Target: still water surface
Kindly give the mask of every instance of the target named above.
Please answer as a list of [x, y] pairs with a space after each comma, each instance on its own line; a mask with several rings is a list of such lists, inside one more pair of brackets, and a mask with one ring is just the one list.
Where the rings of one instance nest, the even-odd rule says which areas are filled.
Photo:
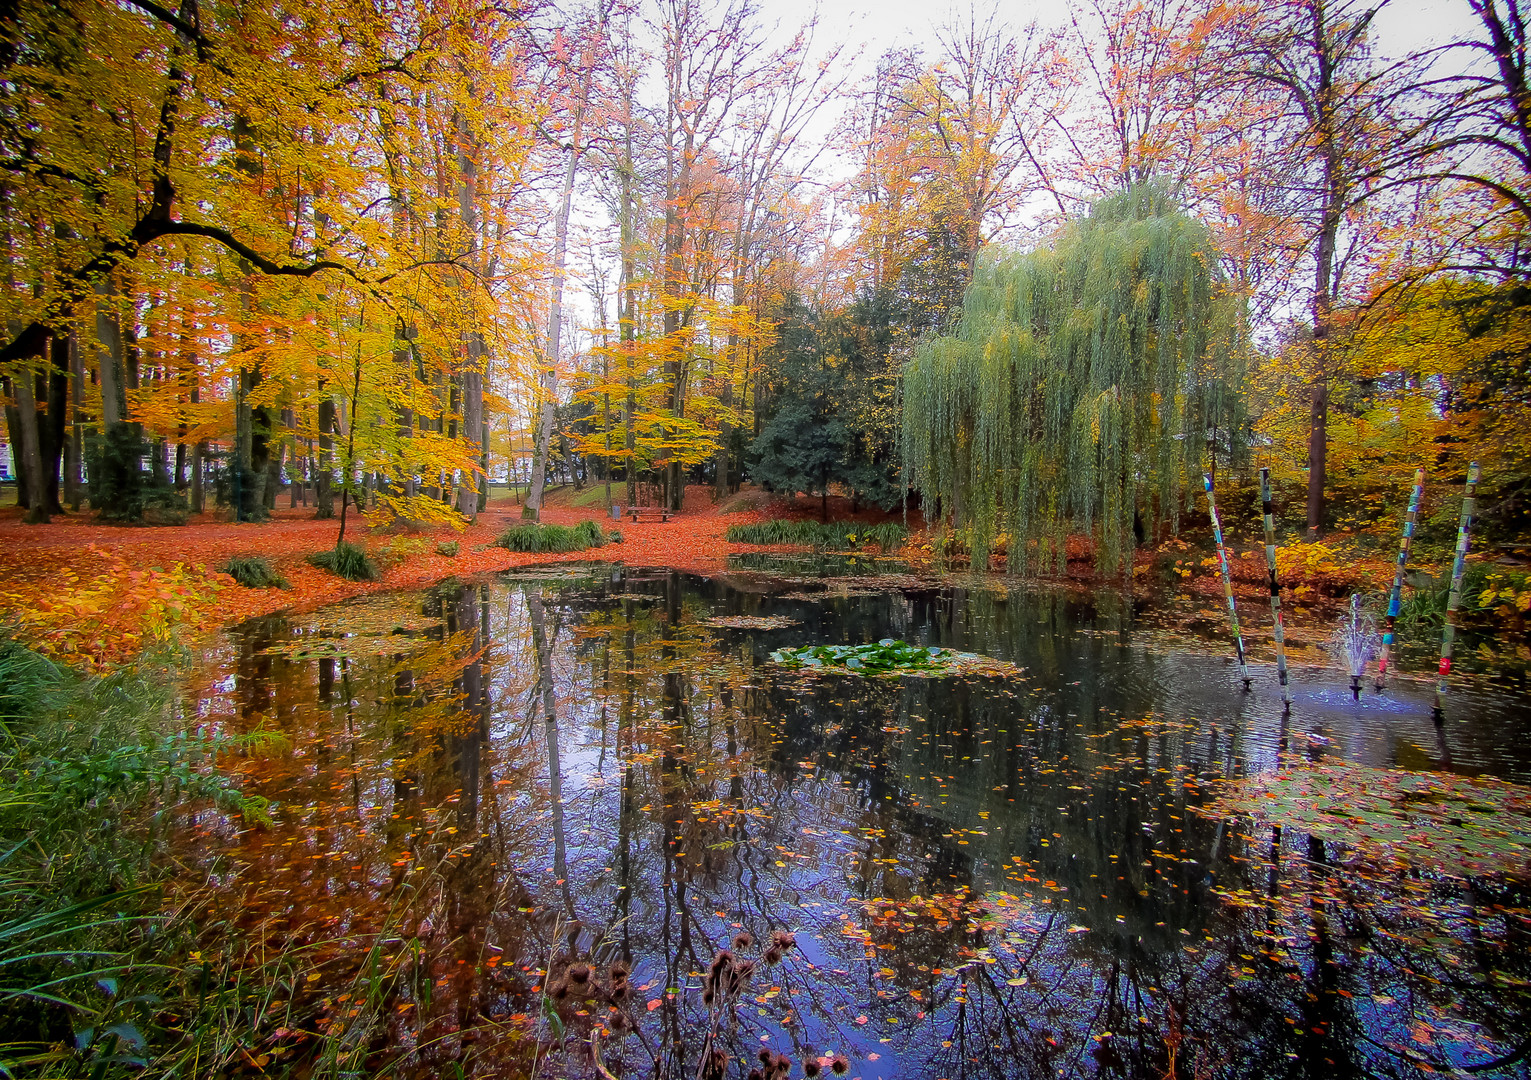
[[[364, 1075], [595, 1076], [590, 1033], [616, 1076], [702, 1077], [711, 1049], [727, 1053], [726, 1076], [744, 1078], [763, 1048], [803, 1061], [844, 1054], [852, 1078], [1412, 1076], [1509, 1057], [1527, 1048], [1528, 926], [1523, 892], [1414, 874], [1344, 879], [1343, 849], [1289, 834], [1272, 860], [1270, 832], [1197, 813], [1226, 779], [1313, 759], [1531, 780], [1531, 709], [1523, 695], [1486, 684], [1454, 695], [1448, 725], [1431, 723], [1429, 684], [1408, 680], [1354, 702], [1338, 670], [1297, 667], [1290, 718], [1264, 672], [1247, 694], [1220, 644], [1166, 640], [1123, 597], [1010, 587], [853, 587], [744, 571], [709, 580], [668, 572], [565, 566], [256, 621], [233, 633], [210, 661], [200, 708], [212, 724], [282, 736], [248, 766], [248, 785], [277, 804], [274, 827], [241, 831], [203, 821], [189, 835], [249, 933], [304, 951], [316, 975], [296, 991], [348, 1071]], [[887, 638], [963, 649], [1017, 664], [1015, 678], [806, 677], [767, 660], [781, 646]], [[707, 993], [720, 948], [758, 963], [736, 994]], [[769, 943], [777, 930], [796, 935], [779, 962]], [[776, 629], [716, 622], [775, 615]], [[631, 966], [625, 989], [608, 981], [612, 963]], [[1488, 1075], [1522, 1075], [1522, 1059]]]

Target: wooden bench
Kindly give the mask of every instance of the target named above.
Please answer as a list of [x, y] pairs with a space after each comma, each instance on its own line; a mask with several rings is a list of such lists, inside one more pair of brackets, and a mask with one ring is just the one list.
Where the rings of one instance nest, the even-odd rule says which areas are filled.
[[641, 507], [633, 506], [628, 508], [627, 515], [632, 523], [653, 522], [667, 523], [671, 513], [667, 508], [659, 507]]

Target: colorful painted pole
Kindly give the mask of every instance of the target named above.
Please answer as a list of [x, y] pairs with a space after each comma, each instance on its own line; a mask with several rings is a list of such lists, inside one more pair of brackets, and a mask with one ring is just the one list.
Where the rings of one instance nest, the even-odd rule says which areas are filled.
[[1480, 474], [1478, 462], [1471, 462], [1468, 472], [1447, 606], [1434, 709], [1438, 718], [1443, 715], [1444, 696], [1447, 692], [1456, 627], [1456, 618], [1460, 603], [1471, 528], [1475, 511], [1474, 490]]
[[1280, 602], [1276, 557], [1276, 547], [1269, 468], [1261, 468], [1261, 491], [1266, 551], [1269, 579], [1270, 602], [1273, 618], [1273, 635], [1277, 659], [1277, 668], [1284, 706], [1289, 709], [1291, 702], [1288, 673], [1284, 645], [1284, 626]]
[[1220, 562], [1222, 579], [1239, 667], [1245, 690], [1250, 690], [1251, 678], [1248, 671], [1245, 651], [1232, 588], [1229, 560], [1214, 499], [1212, 480], [1208, 474], [1204, 474], [1204, 484], [1208, 501], [1210, 517]]
[[1404, 522], [1393, 582], [1384, 623], [1375, 687], [1380, 691], [1385, 682], [1390, 655], [1394, 639], [1396, 622], [1401, 610], [1401, 591], [1403, 586], [1405, 571], [1424, 488], [1425, 469], [1421, 467], [1416, 470], [1415, 481]]

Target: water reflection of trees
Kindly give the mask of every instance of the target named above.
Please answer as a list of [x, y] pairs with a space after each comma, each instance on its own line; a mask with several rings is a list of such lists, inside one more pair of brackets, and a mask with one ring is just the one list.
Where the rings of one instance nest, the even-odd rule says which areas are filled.
[[[1366, 896], [1306, 837], [1255, 838], [1197, 813], [1215, 780], [1243, 767], [1243, 699], [1233, 696], [1213, 719], [1166, 715], [1160, 687], [1198, 676], [1194, 664], [1133, 646], [1129, 608], [1101, 611], [1063, 594], [933, 592], [789, 601], [664, 574], [616, 574], [584, 582], [443, 589], [420, 600], [429, 628], [400, 636], [397, 651], [304, 662], [271, 654], [272, 645], [323, 633], [322, 625], [263, 623], [241, 637], [229, 725], [280, 727], [293, 753], [250, 765], [252, 775], [284, 808], [269, 835], [227, 835], [248, 926], [338, 945], [326, 951], [326, 988], [365, 943], [392, 935], [396, 978], [379, 1000], [367, 1050], [374, 1065], [413, 1046], [421, 1067], [454, 1055], [486, 1073], [539, 1061], [557, 1074], [591, 1073], [586, 1037], [612, 1014], [546, 992], [573, 965], [631, 964], [636, 999], [620, 1004], [640, 1033], [607, 1035], [605, 1065], [621, 1074], [695, 1076], [709, 1019], [700, 977], [737, 934], [795, 929], [801, 949], [779, 967], [762, 967], [719, 1039], [736, 1063], [766, 1044], [801, 1057], [838, 1049], [862, 1056], [861, 1073], [960, 1077], [1414, 1075], [1431, 1062], [1485, 1060], [1524, 1037], [1520, 991], [1504, 976], [1525, 964], [1523, 896], [1477, 895], [1462, 918], [1413, 929], [1411, 907], [1375, 881]], [[783, 678], [762, 661], [771, 648], [807, 640], [868, 640], [888, 634], [1014, 659], [1028, 668], [1024, 682]], [[771, 633], [709, 629], [708, 615], [788, 613], [799, 626]], [[1464, 901], [1437, 882], [1431, 904]]]

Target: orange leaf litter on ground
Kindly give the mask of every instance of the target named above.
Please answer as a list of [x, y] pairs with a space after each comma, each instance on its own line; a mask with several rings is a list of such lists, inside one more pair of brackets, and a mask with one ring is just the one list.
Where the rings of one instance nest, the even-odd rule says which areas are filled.
[[[387, 569], [377, 582], [350, 582], [306, 563], [303, 556], [333, 547], [339, 522], [314, 520], [312, 508], [278, 509], [267, 524], [235, 524], [206, 514], [186, 526], [140, 527], [104, 525], [84, 513], [57, 517], [47, 526], [25, 526], [14, 507], [0, 513], [0, 616], [52, 635], [64, 633], [69, 610], [83, 593], [111, 609], [100, 613], [115, 637], [91, 649], [71, 639], [48, 650], [66, 660], [107, 663], [127, 657], [143, 636], [145, 602], [134, 594], [135, 586], [175, 594], [188, 582], [201, 585], [200, 612], [183, 612], [181, 622], [196, 627], [226, 626], [282, 609], [308, 610], [367, 593], [427, 586], [448, 577], [492, 573], [520, 566], [598, 560], [638, 567], [664, 567], [704, 574], [722, 572], [732, 552], [792, 549], [726, 543], [726, 527], [782, 515], [782, 506], [723, 513], [706, 486], [687, 489], [684, 511], [667, 522], [611, 522], [600, 505], [584, 508], [549, 504], [541, 515], [545, 523], [572, 524], [588, 517], [623, 534], [623, 543], [583, 552], [559, 554], [513, 552], [489, 546], [504, 529], [521, 521], [521, 506], [508, 498], [494, 499], [476, 523], [459, 532], [442, 529], [409, 534], [427, 542], [427, 550]], [[291, 588], [244, 589], [213, 569], [234, 555], [264, 555]], [[375, 551], [390, 540], [353, 518], [346, 535]], [[457, 539], [461, 552], [454, 558], [433, 553], [436, 542]]]

